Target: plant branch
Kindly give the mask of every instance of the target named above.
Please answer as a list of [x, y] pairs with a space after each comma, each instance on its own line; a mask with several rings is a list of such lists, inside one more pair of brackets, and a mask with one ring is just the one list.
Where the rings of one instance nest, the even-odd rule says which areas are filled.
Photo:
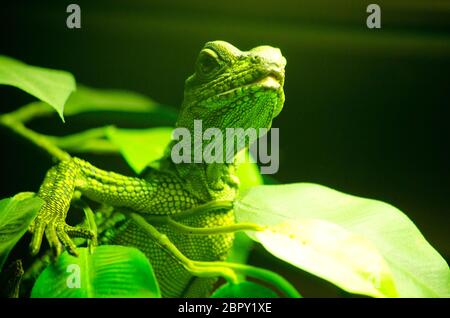
[[[302, 297], [294, 287], [284, 278], [280, 275], [271, 271], [249, 265], [236, 263], [226, 262], [213, 262], [217, 265], [232, 269], [246, 276], [249, 276], [269, 283], [273, 286], [277, 288], [282, 292], [288, 297], [293, 298], [300, 298]], [[196, 265], [202, 267], [209, 262], [195, 262]]]
[[82, 132], [66, 136], [51, 136], [38, 133], [26, 127], [25, 124], [35, 118], [50, 115], [54, 113], [51, 107], [41, 102], [33, 102], [22, 107], [12, 112], [0, 116], [0, 123], [14, 132], [28, 140], [42, 149], [46, 150], [50, 155], [58, 160], [65, 160], [71, 157], [66, 151], [75, 152], [87, 152], [101, 154], [119, 153], [118, 147], [106, 139], [108, 126], [90, 129]]
[[206, 268], [205, 266], [199, 267], [197, 262], [192, 261], [179, 251], [177, 247], [173, 244], [167, 236], [159, 232], [155, 227], [150, 224], [140, 215], [135, 213], [131, 213], [130, 216], [139, 226], [151, 236], [155, 242], [157, 244], [163, 249], [188, 271], [192, 274], [199, 277], [214, 277], [221, 276], [231, 283], [237, 283], [238, 279], [235, 273], [232, 269], [226, 268], [222, 266], [216, 266], [212, 261]]
[[30, 121], [39, 117], [48, 116], [54, 114], [54, 110], [48, 105], [42, 102], [36, 101], [23, 106], [18, 109], [7, 114], [2, 116], [8, 116], [13, 117], [15, 121], [20, 122], [24, 124]]
[[33, 143], [40, 148], [45, 150], [53, 157], [61, 161], [70, 159], [71, 157], [68, 153], [59, 148], [46, 137], [24, 126], [20, 119], [29, 119], [27, 117], [28, 113], [23, 114], [17, 111], [11, 113], [0, 116], [0, 123], [9, 128], [17, 134], [25, 138]]
[[194, 235], [213, 235], [231, 233], [239, 231], [262, 231], [266, 228], [253, 223], [238, 223], [230, 225], [213, 227], [208, 228], [208, 227], [203, 228], [187, 226], [174, 220], [170, 217], [166, 217], [167, 221], [166, 223], [173, 228], [178, 231], [185, 234]]
[[178, 219], [182, 219], [184, 218], [195, 214], [196, 215], [202, 213], [209, 212], [217, 210], [229, 210], [233, 209], [234, 201], [230, 200], [214, 200], [216, 201], [211, 201], [198, 206], [196, 206], [190, 209], [185, 210], [179, 213], [177, 213], [175, 217]]
[[[277, 288], [289, 297], [297, 298], [302, 297], [291, 284], [281, 276], [277, 274], [267, 270], [243, 264], [223, 262], [192, 261], [179, 251], [177, 247], [171, 242], [167, 236], [159, 232], [153, 225], [149, 224], [143, 216], [131, 212], [130, 216], [138, 225], [152, 237], [159, 246], [165, 250], [179, 263], [193, 275], [201, 277], [212, 277], [221, 276], [234, 285], [239, 282], [237, 272], [269, 283]], [[256, 227], [252, 226], [253, 230]]]
[[45, 136], [50, 140], [57, 146], [62, 149], [67, 150], [72, 152], [76, 152], [105, 153], [119, 153], [119, 148], [108, 140], [106, 139], [107, 135], [107, 130], [112, 126], [106, 126], [89, 129], [78, 133], [65, 136]]

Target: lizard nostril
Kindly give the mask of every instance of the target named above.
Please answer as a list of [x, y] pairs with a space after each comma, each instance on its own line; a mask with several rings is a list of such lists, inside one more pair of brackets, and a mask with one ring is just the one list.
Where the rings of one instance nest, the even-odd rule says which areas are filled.
[[281, 53], [281, 51], [277, 48], [276, 48], [269, 46], [260, 46], [251, 50], [253, 56], [265, 61], [268, 64], [274, 64], [278, 66], [279, 67], [284, 67], [286, 64], [286, 60]]

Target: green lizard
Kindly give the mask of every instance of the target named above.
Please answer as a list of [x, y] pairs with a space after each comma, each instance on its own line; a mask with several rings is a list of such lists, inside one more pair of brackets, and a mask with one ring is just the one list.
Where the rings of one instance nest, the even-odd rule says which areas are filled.
[[[135, 218], [129, 217], [105, 231], [101, 242], [136, 247], [146, 254], [152, 265], [164, 297], [200, 297], [209, 295], [215, 280], [214, 274], [203, 275], [188, 268], [143, 229], [136, 214], [153, 225], [153, 229], [161, 234], [162, 241], [168, 240], [175, 245], [183, 257], [196, 261], [220, 261], [225, 259], [232, 245], [234, 234], [226, 231], [227, 227], [234, 224], [234, 215], [231, 207], [217, 205], [213, 210], [214, 202], [232, 201], [238, 193], [239, 183], [235, 174], [235, 163], [173, 163], [170, 155], [173, 142], [160, 162], [159, 169], [147, 169], [140, 177], [130, 177], [102, 170], [81, 159], [69, 156], [48, 171], [38, 193], [45, 202], [30, 228], [32, 234], [31, 253], [35, 255], [39, 252], [44, 234], [56, 256], [65, 248], [73, 255], [77, 255], [77, 248], [71, 237], [97, 238], [91, 230], [66, 224], [66, 217], [75, 193], [118, 210], [131, 211]], [[284, 70], [286, 62], [279, 49], [268, 46], [260, 46], [248, 51], [241, 51], [227, 42], [213, 41], [205, 44], [198, 57], [194, 74], [186, 80], [183, 103], [176, 127], [183, 127], [193, 131], [194, 120], [203, 120], [203, 129], [214, 127], [224, 130], [228, 128], [270, 128], [273, 119], [281, 111], [284, 101]], [[205, 235], [193, 235], [188, 229], [212, 229]], [[157, 222], [158, 217], [164, 220], [170, 222]], [[234, 155], [242, 149], [234, 148]]]

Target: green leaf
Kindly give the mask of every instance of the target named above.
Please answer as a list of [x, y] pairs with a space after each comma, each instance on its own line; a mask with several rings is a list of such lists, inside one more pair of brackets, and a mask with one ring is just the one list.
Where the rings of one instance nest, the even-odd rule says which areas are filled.
[[[247, 160], [251, 157], [246, 157], [246, 155], [250, 156], [248, 150], [243, 150], [238, 153], [236, 159], [238, 163], [236, 173], [240, 181], [240, 191], [246, 191], [255, 186], [263, 184], [263, 179], [259, 171], [258, 165], [254, 162]], [[254, 244], [253, 240], [246, 234], [242, 232], [237, 232], [234, 239], [233, 246], [227, 260], [228, 262], [232, 262], [246, 264], [249, 255]]]
[[160, 297], [160, 291], [150, 263], [144, 254], [135, 248], [115, 245], [104, 245], [95, 248], [94, 253], [90, 254], [87, 248], [78, 248], [79, 257], [75, 257], [65, 252], [60, 256], [56, 262], [50, 265], [41, 273], [32, 289], [31, 297], [36, 298], [82, 298], [131, 297], [135, 298], [154, 297]]
[[122, 129], [111, 127], [107, 133], [109, 140], [119, 148], [122, 155], [133, 170], [138, 174], [142, 172], [151, 162], [161, 158], [164, 154], [165, 148], [170, 142], [173, 128], [167, 127], [162, 127], [146, 129]]
[[24, 192], [18, 194], [13, 197], [0, 200], [0, 271], [3, 266], [10, 252], [26, 231], [43, 203], [43, 200], [35, 196], [34, 193], [28, 192]]
[[159, 108], [158, 104], [146, 96], [133, 92], [121, 90], [95, 89], [79, 85], [76, 92], [73, 93], [68, 100], [65, 109], [65, 115], [73, 115], [84, 112], [99, 111], [110, 111], [133, 112], [150, 112], [155, 111]]
[[272, 290], [262, 285], [247, 281], [237, 284], [232, 284], [228, 283], [222, 286], [215, 291], [211, 296], [211, 298], [278, 298], [279, 296]]
[[375, 297], [393, 297], [397, 296], [392, 276], [383, 258], [373, 246], [365, 239], [350, 232], [335, 224], [319, 220], [310, 219], [301, 221], [291, 221], [270, 227], [267, 231], [255, 233], [256, 239], [272, 254], [298, 267], [327, 280], [347, 291], [357, 294], [363, 294]]
[[[339, 192], [323, 186], [306, 183], [264, 186], [254, 187], [240, 198], [235, 205], [235, 210], [238, 221], [247, 221], [270, 226], [270, 230], [253, 235], [271, 252], [281, 258], [334, 283], [347, 291], [375, 296], [374, 290], [364, 289], [364, 280], [384, 296], [394, 296], [394, 290], [389, 283], [389, 271], [392, 275], [395, 288], [400, 297], [450, 297], [450, 271], [445, 261], [425, 239], [410, 219], [395, 207], [379, 201], [357, 197]], [[353, 280], [342, 279], [345, 275], [352, 274]], [[359, 275], [359, 285], [354, 285], [355, 280]], [[365, 245], [368, 249], [367, 253], [363, 251]], [[353, 263], [350, 255], [354, 255]], [[340, 272], [346, 268], [346, 273]]]
[[0, 84], [8, 85], [16, 87], [51, 105], [58, 113], [64, 122], [63, 112], [64, 110], [64, 105], [70, 95], [76, 88], [75, 81], [73, 75], [67, 72], [63, 71], [44, 68], [29, 65], [9, 57], [0, 55]]
[[251, 159], [250, 154], [246, 148], [236, 155], [235, 159], [238, 163], [236, 173], [240, 181], [240, 186], [239, 191], [244, 192], [252, 187], [263, 184], [263, 179], [260, 173], [259, 168], [255, 161]]
[[232, 248], [227, 258], [227, 262], [246, 264], [250, 253], [254, 244], [254, 242], [246, 233], [242, 232], [236, 232], [235, 235]]

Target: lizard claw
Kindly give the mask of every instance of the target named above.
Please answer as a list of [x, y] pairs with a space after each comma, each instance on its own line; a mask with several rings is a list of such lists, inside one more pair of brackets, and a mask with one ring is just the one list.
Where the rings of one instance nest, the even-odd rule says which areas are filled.
[[62, 247], [61, 243], [59, 239], [58, 228], [55, 224], [54, 220], [48, 222], [42, 221], [39, 214], [34, 221], [30, 230], [32, 231], [32, 237], [30, 245], [30, 253], [34, 256], [38, 254], [40, 250], [42, 243], [43, 236], [45, 235], [50, 247], [54, 252], [55, 257], [58, 257], [62, 251]]
[[38, 220], [34, 220], [32, 224], [31, 231], [32, 229], [32, 237], [30, 245], [30, 252], [33, 256], [37, 255], [40, 249], [40, 247], [42, 243], [42, 238], [44, 233], [45, 227], [46, 226], [42, 226]]
[[59, 236], [57, 231], [57, 227], [53, 224], [47, 224], [47, 225], [44, 232], [51, 249], [52, 249], [54, 253], [54, 257], [57, 258], [62, 252], [62, 246], [59, 240]]
[[76, 179], [80, 168], [74, 160], [67, 160], [61, 162], [56, 166], [50, 169], [47, 173], [43, 183], [40, 188], [38, 194], [45, 202], [39, 211], [37, 216], [29, 229], [32, 233], [32, 239], [30, 245], [30, 250], [32, 255], [36, 255], [39, 251], [42, 243], [44, 233], [48, 241], [50, 248], [54, 251], [54, 255], [58, 257], [65, 247], [71, 255], [77, 256], [78, 254], [76, 247], [70, 236], [82, 237], [94, 239], [95, 235], [88, 230], [70, 226], [65, 223], [66, 216], [70, 206], [75, 189]]
[[91, 246], [97, 246], [97, 237], [94, 231], [86, 228], [80, 227], [75, 227], [65, 224], [64, 226], [64, 230], [59, 233], [63, 233], [60, 239], [63, 242], [67, 242], [66, 248], [67, 248], [69, 253], [75, 256], [79, 256], [76, 250], [76, 247], [73, 243], [70, 237], [77, 237], [84, 238], [90, 241]]
[[49, 243], [50, 247], [53, 251], [56, 258], [62, 253], [64, 247], [72, 256], [78, 256], [79, 254], [76, 246], [72, 239], [74, 237], [81, 237], [92, 241], [92, 243], [95, 247], [97, 241], [97, 237], [93, 231], [84, 228], [71, 226], [62, 222], [57, 223], [55, 222], [43, 222], [38, 219], [36, 219], [33, 225], [32, 239], [30, 245], [30, 251], [32, 255], [38, 255], [44, 234]]
[[38, 254], [41, 246], [44, 233], [50, 247], [53, 251], [56, 258], [62, 253], [64, 247], [72, 256], [78, 256], [77, 248], [71, 237], [80, 237], [91, 240], [91, 244], [95, 246], [97, 242], [97, 238], [95, 233], [89, 229], [67, 225], [64, 220], [60, 220], [55, 218], [49, 221], [44, 221], [39, 214], [33, 222], [29, 230], [32, 231], [32, 239], [30, 245], [30, 251], [33, 256]]
[[65, 247], [70, 254], [74, 256], [78, 256], [79, 255], [77, 251], [76, 246], [70, 237], [66, 229], [67, 229], [68, 225], [66, 224], [59, 224], [57, 228], [57, 233], [56, 231], [59, 240]]

